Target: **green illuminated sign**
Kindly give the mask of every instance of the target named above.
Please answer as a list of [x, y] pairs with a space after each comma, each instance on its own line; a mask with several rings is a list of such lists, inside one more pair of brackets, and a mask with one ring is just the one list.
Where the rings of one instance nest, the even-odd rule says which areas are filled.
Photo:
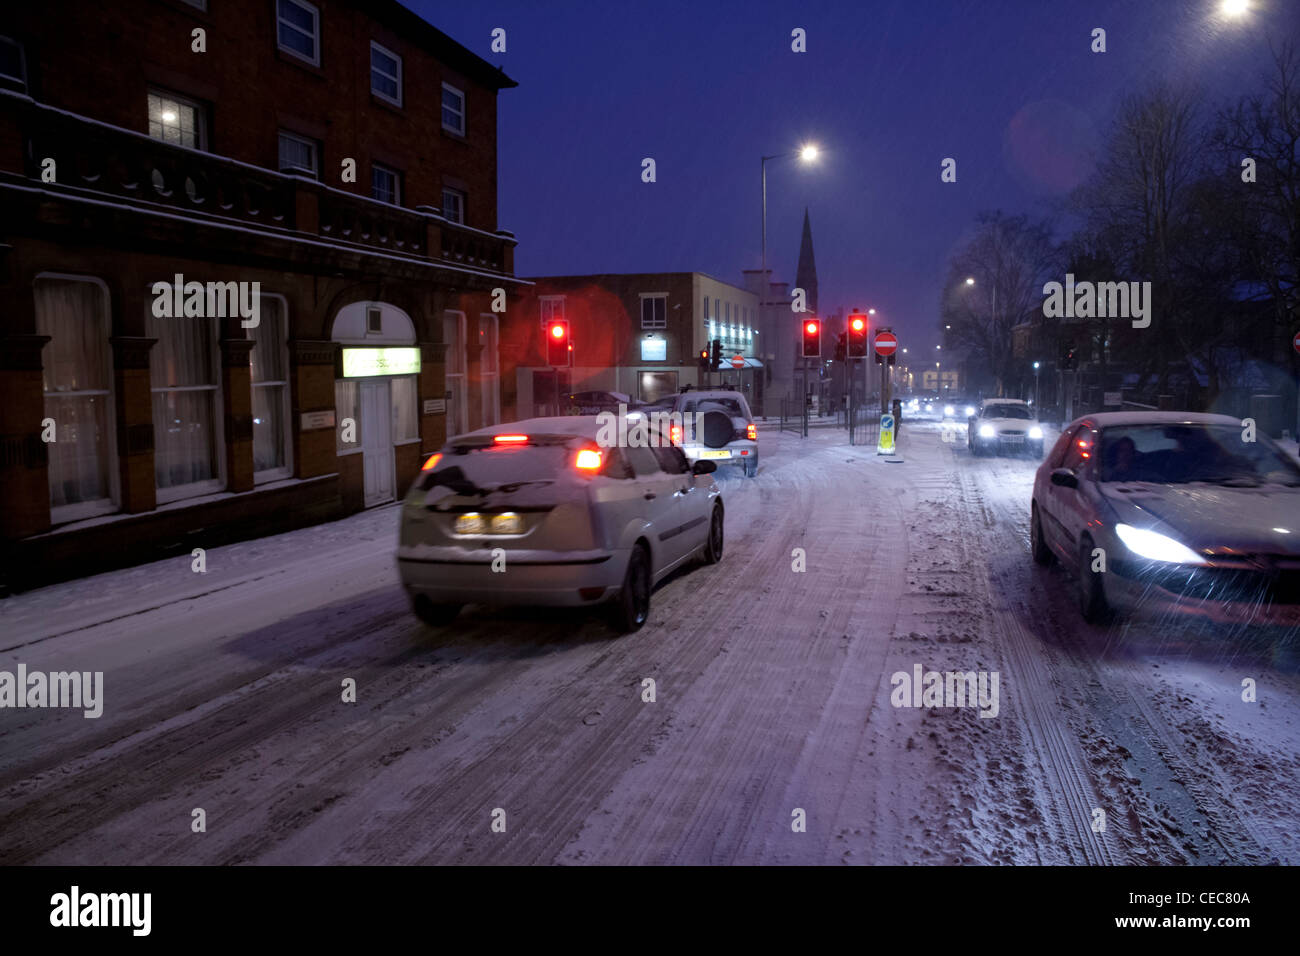
[[384, 347], [380, 348], [343, 348], [343, 377], [350, 378], [415, 374], [421, 370], [420, 349], [412, 347]]

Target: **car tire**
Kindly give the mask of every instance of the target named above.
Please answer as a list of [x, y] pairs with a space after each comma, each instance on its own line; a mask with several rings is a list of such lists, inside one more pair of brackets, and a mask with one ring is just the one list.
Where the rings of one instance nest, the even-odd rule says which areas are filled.
[[442, 627], [451, 623], [461, 611], [463, 604], [439, 604], [432, 602], [426, 595], [419, 595], [412, 601], [412, 608], [417, 618], [426, 625], [433, 627]]
[[1040, 510], [1036, 502], [1031, 505], [1031, 549], [1033, 561], [1042, 566], [1049, 566], [1054, 562], [1055, 556], [1046, 542], [1043, 533], [1041, 521]]
[[724, 513], [721, 504], [714, 506], [712, 514], [708, 536], [702, 553], [703, 563], [708, 564], [717, 564], [722, 557], [724, 542]]
[[1100, 624], [1108, 622], [1114, 614], [1105, 596], [1102, 572], [1092, 572], [1092, 553], [1094, 546], [1092, 539], [1086, 535], [1081, 539], [1079, 555], [1079, 600], [1081, 613], [1087, 623]]
[[651, 574], [649, 552], [643, 544], [638, 543], [632, 549], [623, 583], [612, 609], [612, 625], [621, 634], [634, 633], [642, 627], [648, 618], [650, 604]]
[[744, 473], [746, 477], [755, 477], [758, 469], [758, 457], [755, 455], [746, 459], [744, 465]]

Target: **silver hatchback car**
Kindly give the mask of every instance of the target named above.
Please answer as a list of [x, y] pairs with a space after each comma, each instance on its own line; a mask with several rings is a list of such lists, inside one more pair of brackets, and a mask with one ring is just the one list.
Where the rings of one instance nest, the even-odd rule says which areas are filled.
[[1030, 511], [1033, 560], [1046, 565], [1058, 558], [1078, 575], [1081, 612], [1088, 621], [1102, 622], [1115, 613], [1163, 619], [1202, 619], [1224, 624], [1300, 627], [1300, 465], [1263, 434], [1244, 441], [1242, 421], [1222, 415], [1175, 412], [1097, 413], [1069, 424], [1037, 472]]
[[654, 436], [655, 447], [604, 447], [600, 442], [607, 432], [600, 416], [539, 418], [495, 426], [453, 438], [428, 461], [403, 501], [397, 557], [401, 580], [417, 615], [429, 625], [449, 624], [464, 604], [570, 606], [610, 604], [614, 625], [621, 633], [638, 630], [648, 618], [652, 587], [675, 570], [696, 559], [715, 564], [722, 556], [724, 512], [712, 461], [691, 462], [666, 436]]

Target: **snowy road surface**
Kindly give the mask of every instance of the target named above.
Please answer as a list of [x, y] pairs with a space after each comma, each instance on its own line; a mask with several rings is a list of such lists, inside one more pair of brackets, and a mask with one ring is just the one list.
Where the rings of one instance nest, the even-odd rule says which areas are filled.
[[[655, 591], [649, 624], [638, 634], [615, 639], [596, 615], [468, 608], [452, 630], [429, 631], [410, 614], [394, 570], [396, 505], [281, 536], [209, 550], [204, 575], [182, 557], [0, 600], [0, 671], [104, 671], [104, 715], [52, 709], [0, 709], [0, 863], [1300, 863], [1300, 684], [1297, 648], [1274, 640], [1231, 641], [1173, 626], [1087, 627], [1078, 616], [1070, 576], [1030, 564], [1027, 530], [1033, 461], [974, 458], [927, 423], [905, 431], [902, 464], [845, 444], [843, 431], [817, 428], [807, 440], [764, 429], [759, 477], [721, 476], [728, 513], [724, 561], [679, 574]], [[894, 673], [996, 672], [997, 716], [981, 717], [978, 707], [896, 707]], [[342, 702], [343, 679], [356, 679], [357, 702]], [[1242, 701], [1244, 679], [1255, 681], [1257, 701]], [[202, 809], [207, 831], [193, 833], [195, 810]], [[645, 678], [654, 679], [655, 701], [643, 701]]]

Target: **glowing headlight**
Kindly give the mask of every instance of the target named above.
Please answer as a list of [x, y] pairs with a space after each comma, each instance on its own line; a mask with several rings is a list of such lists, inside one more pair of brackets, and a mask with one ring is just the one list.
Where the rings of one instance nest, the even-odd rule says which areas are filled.
[[985, 424], [980, 426], [979, 425], [978, 434], [980, 438], [994, 438], [996, 434], [995, 428], [991, 425]]
[[1035, 440], [1039, 440], [1043, 438], [1043, 432], [1040, 426], [1033, 426], [1029, 429], [1028, 436], [1029, 438]]
[[482, 515], [475, 513], [469, 513], [458, 516], [454, 523], [454, 533], [459, 534], [479, 534], [484, 533], [486, 524]]
[[942, 413], [946, 416], [953, 416], [955, 413], [954, 407], [950, 405], [945, 405]]
[[1207, 563], [1204, 558], [1197, 554], [1185, 545], [1168, 536], [1146, 529], [1142, 529], [1121, 523], [1116, 526], [1116, 533], [1129, 550], [1137, 555], [1151, 560], [1169, 563], [1202, 565]]
[[974, 415], [976, 411], [974, 407], [970, 406], [965, 406], [965, 414], [968, 418]]
[[515, 513], [503, 513], [492, 516], [491, 523], [491, 532], [497, 534], [521, 534], [524, 530], [522, 517]]

